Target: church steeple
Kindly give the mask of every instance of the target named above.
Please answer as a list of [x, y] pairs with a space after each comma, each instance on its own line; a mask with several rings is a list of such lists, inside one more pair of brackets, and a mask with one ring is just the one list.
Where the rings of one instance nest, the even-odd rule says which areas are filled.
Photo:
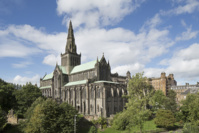
[[72, 23], [70, 20], [68, 31], [67, 43], [66, 44], [65, 53], [70, 53], [68, 52], [72, 53], [76, 53], [76, 47], [74, 35], [73, 30]]

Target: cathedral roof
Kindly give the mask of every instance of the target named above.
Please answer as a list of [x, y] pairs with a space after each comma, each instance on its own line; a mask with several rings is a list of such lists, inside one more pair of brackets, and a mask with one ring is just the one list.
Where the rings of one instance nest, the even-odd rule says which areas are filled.
[[44, 86], [40, 87], [40, 89], [44, 89], [51, 88], [51, 86]]
[[97, 64], [97, 60], [96, 60], [83, 64], [76, 66], [72, 69], [71, 74], [73, 74], [79, 72], [85, 71], [90, 69], [94, 69], [95, 67], [96, 62]]
[[120, 84], [118, 82], [106, 81], [102, 80], [100, 81], [96, 81], [93, 83], [109, 83], [116, 84]]
[[65, 66], [59, 66], [59, 67], [63, 74], [68, 74], [68, 72], [66, 70]]
[[87, 80], [82, 80], [78, 81], [70, 82], [66, 84], [65, 85], [65, 86], [69, 86], [76, 85], [85, 84], [89, 81]]
[[52, 79], [53, 75], [53, 71], [52, 73], [45, 75], [43, 79], [44, 80]]

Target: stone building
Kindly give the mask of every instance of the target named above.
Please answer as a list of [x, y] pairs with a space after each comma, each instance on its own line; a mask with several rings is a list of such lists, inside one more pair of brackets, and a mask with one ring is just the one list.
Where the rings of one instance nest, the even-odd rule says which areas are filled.
[[87, 116], [100, 117], [98, 116], [108, 117], [111, 115], [123, 110], [123, 108], [126, 102], [126, 99], [122, 98], [122, 94], [128, 93], [126, 88], [128, 80], [130, 77], [130, 72], [127, 72], [127, 76], [120, 76], [116, 73], [117, 74], [112, 74], [110, 64], [106, 60], [103, 54], [101, 59], [96, 58], [96, 60], [83, 64], [81, 64], [81, 55], [76, 52], [77, 48], [73, 32], [72, 24], [71, 21], [69, 25], [67, 41], [64, 54], [61, 54], [61, 65], [56, 64], [55, 68], [53, 72], [44, 76], [40, 81], [40, 89], [42, 90], [42, 94], [47, 97], [51, 97], [56, 100], [60, 103], [63, 102], [67, 102], [73, 106], [81, 113]]
[[177, 84], [177, 83], [174, 78], [174, 75], [173, 74], [169, 74], [167, 77], [165, 72], [162, 72], [160, 77], [156, 78], [150, 78], [148, 79], [150, 84], [154, 87], [155, 90], [162, 90], [165, 95], [167, 95], [169, 88], [170, 90], [172, 86], [176, 86]]
[[199, 82], [196, 83], [198, 84], [189, 85], [191, 84], [187, 83], [184, 85], [172, 86], [171, 89], [175, 91], [177, 95], [176, 94], [176, 99], [177, 103], [180, 103], [181, 101], [186, 99], [187, 94], [192, 93], [193, 94], [194, 93], [198, 93], [199, 91]]

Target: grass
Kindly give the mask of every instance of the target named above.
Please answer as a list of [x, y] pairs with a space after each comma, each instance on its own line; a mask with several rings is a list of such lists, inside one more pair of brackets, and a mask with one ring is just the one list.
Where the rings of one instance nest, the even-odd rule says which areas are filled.
[[[154, 122], [154, 120], [150, 120], [152, 121], [146, 121], [144, 124], [143, 131], [146, 133], [146, 132], [149, 133], [157, 133], [161, 131], [166, 131], [164, 129], [158, 128], [156, 126]], [[129, 131], [128, 130], [122, 131], [116, 130], [111, 127], [108, 128], [103, 131], [98, 131], [98, 133], [129, 133]], [[132, 127], [130, 133], [135, 133], [140, 132], [140, 129], [137, 127]]]

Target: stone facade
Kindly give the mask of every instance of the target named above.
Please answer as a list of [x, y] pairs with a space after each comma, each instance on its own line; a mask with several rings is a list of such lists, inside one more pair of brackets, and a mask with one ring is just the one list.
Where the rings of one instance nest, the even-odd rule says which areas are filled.
[[176, 99], [177, 103], [180, 103], [181, 101], [186, 99], [187, 94], [192, 93], [198, 93], [199, 91], [199, 82], [196, 83], [198, 84], [191, 85], [188, 83], [187, 83], [184, 85], [172, 86], [171, 89], [175, 91], [177, 95], [176, 94]]
[[156, 78], [150, 78], [148, 79], [150, 84], [154, 87], [155, 90], [162, 90], [165, 95], [167, 95], [169, 88], [170, 90], [172, 86], [176, 86], [177, 84], [177, 83], [174, 78], [174, 75], [173, 74], [169, 74], [167, 77], [165, 72], [162, 72], [160, 77]]
[[127, 76], [120, 76], [116, 73], [117, 74], [111, 74], [111, 68], [109, 62], [107, 62], [104, 56], [104, 54], [100, 60], [97, 59], [93, 61], [83, 64], [81, 64], [81, 54], [77, 54], [77, 49], [73, 32], [72, 24], [70, 21], [66, 46], [64, 54], [61, 54], [61, 65], [56, 64], [55, 68], [53, 72], [44, 76], [40, 81], [40, 89], [42, 90], [42, 94], [47, 97], [51, 97], [56, 100], [60, 103], [63, 102], [67, 102], [73, 106], [81, 113], [88, 117], [91, 116], [95, 118], [100, 116], [107, 117], [116, 113], [123, 110], [124, 106], [127, 101], [121, 96], [127, 93], [127, 83], [130, 77], [130, 72], [127, 72]]

